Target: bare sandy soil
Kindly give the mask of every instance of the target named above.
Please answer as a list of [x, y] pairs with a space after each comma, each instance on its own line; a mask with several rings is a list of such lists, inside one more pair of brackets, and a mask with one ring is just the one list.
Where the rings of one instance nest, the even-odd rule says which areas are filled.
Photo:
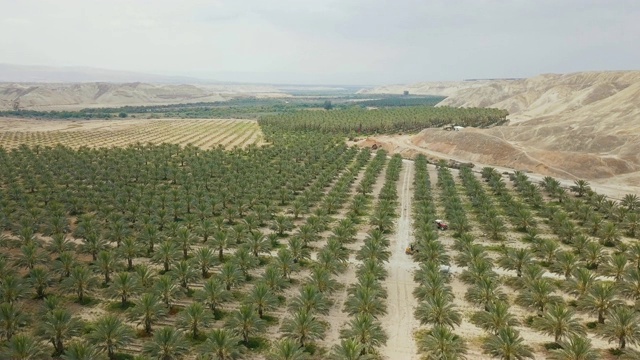
[[413, 194], [413, 162], [404, 159], [398, 189], [400, 204], [400, 216], [397, 220], [395, 234], [391, 237], [390, 245], [391, 257], [387, 266], [388, 276], [384, 284], [388, 292], [388, 312], [381, 320], [389, 338], [386, 345], [380, 351], [387, 360], [419, 359], [415, 342], [413, 336], [419, 325], [413, 314], [417, 305], [413, 292], [417, 285], [413, 279], [413, 273], [417, 266], [410, 256], [405, 255], [405, 250], [412, 241], [413, 237], [411, 214], [412, 209], [411, 202]]

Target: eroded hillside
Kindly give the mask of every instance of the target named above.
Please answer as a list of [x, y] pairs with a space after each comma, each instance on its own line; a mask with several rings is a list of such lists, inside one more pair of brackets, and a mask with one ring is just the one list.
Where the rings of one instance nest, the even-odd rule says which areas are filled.
[[17, 102], [20, 109], [41, 110], [75, 110], [83, 108], [153, 105], [221, 101], [243, 94], [270, 96], [280, 91], [269, 86], [235, 85], [179, 85], [137, 83], [99, 83], [55, 84], [0, 83], [0, 110], [10, 110]]
[[561, 75], [543, 75], [521, 80], [474, 81], [453, 83], [449, 90], [439, 88], [443, 83], [425, 83], [406, 86], [381, 87], [370, 91], [384, 93], [393, 93], [407, 90], [415, 94], [426, 94], [436, 90], [438, 94], [448, 93], [449, 97], [438, 106], [475, 106], [503, 108], [510, 111], [510, 124], [489, 129], [466, 129], [460, 132], [445, 132], [439, 129], [427, 129], [409, 140], [411, 146], [421, 147], [429, 151], [461, 159], [493, 165], [526, 170], [567, 178], [581, 178], [605, 181], [615, 178], [628, 185], [640, 186], [640, 71], [622, 71], [618, 72], [589, 72]]

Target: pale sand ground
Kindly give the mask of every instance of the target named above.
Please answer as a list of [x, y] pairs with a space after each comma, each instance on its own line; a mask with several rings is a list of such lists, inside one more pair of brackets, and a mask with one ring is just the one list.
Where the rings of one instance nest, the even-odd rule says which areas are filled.
[[413, 240], [413, 234], [411, 214], [412, 208], [411, 202], [413, 195], [413, 161], [403, 160], [403, 166], [398, 184], [398, 190], [400, 206], [400, 216], [397, 221], [395, 233], [390, 239], [391, 258], [386, 267], [389, 275], [385, 280], [384, 284], [388, 292], [387, 302], [388, 306], [388, 313], [380, 319], [389, 337], [386, 346], [382, 348], [381, 352], [386, 359], [396, 360], [411, 359], [419, 359], [416, 344], [413, 338], [413, 333], [417, 330], [419, 325], [413, 314], [417, 305], [417, 300], [412, 294], [417, 285], [413, 279], [413, 273], [417, 266], [412, 257], [405, 255], [405, 250]]

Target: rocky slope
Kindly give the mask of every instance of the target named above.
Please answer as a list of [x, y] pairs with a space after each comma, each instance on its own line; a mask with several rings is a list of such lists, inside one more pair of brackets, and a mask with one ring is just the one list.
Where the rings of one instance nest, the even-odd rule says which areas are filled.
[[466, 159], [488, 164], [532, 171], [566, 178], [609, 179], [616, 177], [631, 185], [640, 186], [640, 71], [617, 71], [613, 72], [586, 72], [562, 75], [550, 74], [519, 80], [473, 81], [453, 83], [449, 90], [439, 88], [442, 83], [428, 83], [372, 89], [371, 92], [390, 93], [400, 93], [403, 89], [415, 94], [428, 94], [435, 89], [441, 94], [449, 92], [449, 97], [438, 106], [474, 106], [503, 108], [510, 112], [510, 124], [489, 129], [467, 129], [461, 132], [447, 133], [438, 129], [428, 129], [411, 139], [412, 145], [458, 158]]

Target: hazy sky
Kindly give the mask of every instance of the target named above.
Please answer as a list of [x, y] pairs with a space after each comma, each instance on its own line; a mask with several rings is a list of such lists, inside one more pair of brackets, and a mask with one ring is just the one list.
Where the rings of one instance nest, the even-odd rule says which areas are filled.
[[64, 66], [83, 66], [164, 74], [197, 76], [227, 81], [332, 84], [379, 84], [474, 78], [523, 77], [552, 72], [560, 73], [577, 71], [638, 69], [640, 65], [640, 0], [262, 0], [0, 0], [0, 63]]

